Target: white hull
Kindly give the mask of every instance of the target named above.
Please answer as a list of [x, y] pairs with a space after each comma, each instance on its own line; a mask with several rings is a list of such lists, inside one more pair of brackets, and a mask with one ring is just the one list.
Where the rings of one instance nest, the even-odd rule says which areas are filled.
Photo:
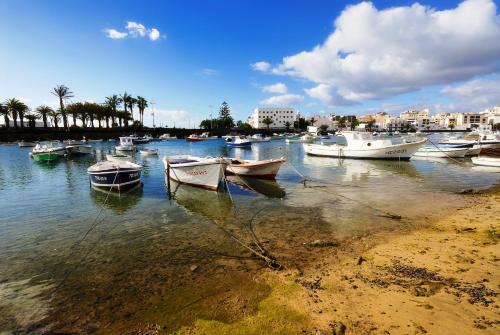
[[135, 146], [133, 145], [119, 145], [114, 148], [118, 151], [133, 151], [135, 150]]
[[496, 157], [474, 157], [470, 159], [472, 160], [473, 164], [483, 166], [495, 167], [499, 167], [500, 169], [500, 158]]
[[[224, 176], [224, 172], [226, 167], [227, 161], [222, 158], [202, 158], [185, 156], [183, 157], [164, 157], [163, 161], [167, 174], [169, 174], [170, 178], [178, 182], [213, 190], [217, 190]], [[197, 160], [193, 162], [179, 163], [175, 163], [175, 159], [184, 159], [189, 160]]]
[[82, 155], [91, 154], [92, 150], [92, 146], [88, 145], [75, 145], [73, 146], [67, 146], [66, 149], [71, 155]]
[[143, 155], [158, 155], [158, 149], [152, 149], [148, 150], [140, 150], [140, 154]]
[[282, 164], [286, 160], [282, 159], [270, 159], [272, 160], [256, 161], [246, 160], [242, 160], [240, 164], [235, 164], [234, 162], [239, 160], [235, 160], [227, 166], [226, 170], [231, 173], [238, 175], [257, 177], [264, 178], [274, 178], [277, 174]]
[[482, 149], [479, 145], [475, 145], [471, 148], [468, 148], [467, 152], [466, 152], [465, 156], [475, 156], [479, 155]]
[[124, 156], [118, 155], [119, 156], [115, 155], [107, 154], [106, 157], [107, 160], [110, 161], [115, 161], [113, 162], [120, 161], [132, 161], [132, 157], [131, 156], [123, 155]]
[[463, 158], [468, 151], [468, 148], [439, 148], [441, 149], [435, 148], [421, 148], [415, 152], [414, 157], [422, 157], [445, 158]]
[[33, 147], [37, 144], [34, 142], [33, 142], [22, 141], [18, 142], [19, 147]]
[[426, 142], [426, 138], [417, 142], [397, 144], [385, 147], [379, 148], [351, 149], [347, 146], [334, 144], [330, 145], [312, 144], [304, 144], [304, 150], [307, 154], [311, 155], [344, 158], [371, 159], [405, 160], [409, 160], [412, 155]]

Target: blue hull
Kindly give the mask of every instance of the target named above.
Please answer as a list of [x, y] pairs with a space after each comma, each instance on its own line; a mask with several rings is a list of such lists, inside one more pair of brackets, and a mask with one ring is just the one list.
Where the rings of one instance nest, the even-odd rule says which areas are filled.
[[249, 143], [239, 144], [227, 143], [227, 146], [230, 147], [250, 147], [252, 143], [251, 142]]
[[108, 170], [110, 171], [93, 172], [89, 173], [91, 182], [93, 186], [102, 187], [108, 187], [117, 188], [121, 189], [130, 186], [132, 186], [140, 182], [141, 170], [123, 170], [118, 172], [118, 174], [116, 170]]

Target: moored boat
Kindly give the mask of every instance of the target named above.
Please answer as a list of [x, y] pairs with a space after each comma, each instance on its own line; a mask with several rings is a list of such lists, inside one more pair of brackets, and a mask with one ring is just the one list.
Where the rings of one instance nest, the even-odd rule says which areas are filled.
[[249, 139], [252, 143], [265, 142], [270, 142], [271, 138], [272, 137], [265, 137], [261, 134], [253, 134]]
[[409, 160], [411, 157], [427, 140], [426, 138], [398, 137], [373, 137], [370, 133], [344, 132], [343, 136], [345, 140], [345, 144], [336, 143], [334, 144], [303, 144], [305, 152], [310, 155], [335, 157], [340, 158], [369, 159], [402, 160]]
[[238, 175], [248, 176], [261, 178], [274, 179], [276, 176], [281, 166], [286, 160], [283, 158], [278, 159], [260, 160], [246, 160], [234, 158], [227, 158], [231, 162], [226, 166], [226, 171], [233, 174]]
[[30, 155], [35, 161], [40, 162], [50, 162], [58, 160], [61, 157], [56, 153], [55, 153], [53, 149], [47, 149], [46, 151], [35, 153], [31, 153]]
[[500, 157], [478, 156], [480, 157], [472, 157], [471, 159], [474, 165], [487, 166], [492, 167], [496, 167], [500, 168]]
[[59, 156], [60, 157], [66, 156], [66, 151], [65, 147], [60, 145], [59, 142], [44, 142], [42, 143], [38, 143], [32, 150], [30, 154], [32, 156], [34, 156], [41, 153], [46, 153], [48, 152], [53, 153]]
[[69, 145], [65, 147], [67, 151], [70, 155], [80, 156], [81, 155], [87, 155], [91, 153], [92, 151], [92, 146], [90, 145]]
[[154, 149], [142, 148], [144, 149], [140, 149], [140, 153], [143, 155], [158, 155], [158, 149]]
[[242, 138], [239, 136], [234, 136], [226, 138], [226, 143], [228, 147], [250, 147], [252, 143], [249, 139], [243, 138]]
[[415, 152], [413, 156], [420, 157], [448, 158], [463, 158], [467, 152], [468, 152], [469, 148], [442, 147], [421, 147]]
[[294, 135], [287, 138], [285, 139], [286, 143], [312, 143], [314, 142], [314, 138], [312, 135], [308, 134], [305, 134], [301, 136], [298, 135]]
[[142, 166], [126, 161], [102, 161], [93, 165], [86, 170], [89, 175], [91, 184], [96, 187], [107, 187], [120, 190], [135, 185], [140, 182]]
[[161, 140], [166, 141], [177, 140], [177, 137], [175, 136], [171, 137], [170, 134], [167, 133], [162, 135], [158, 138]]
[[106, 154], [106, 159], [109, 161], [131, 161], [132, 159], [132, 157], [124, 154], [116, 153], [118, 154]]
[[31, 142], [22, 140], [18, 142], [18, 146], [21, 147], [33, 147], [37, 144], [35, 142]]
[[135, 146], [131, 137], [120, 137], [120, 145], [119, 145], [114, 148], [118, 151], [135, 151]]
[[219, 157], [215, 158], [211, 157], [204, 158], [192, 156], [172, 156], [170, 157], [164, 157], [163, 161], [166, 173], [169, 178], [181, 183], [192, 185], [217, 191], [223, 178], [225, 169], [228, 162], [226, 159]]
[[203, 141], [207, 138], [202, 138], [202, 137], [196, 134], [193, 134], [189, 135], [186, 139], [187, 142], [198, 142]]

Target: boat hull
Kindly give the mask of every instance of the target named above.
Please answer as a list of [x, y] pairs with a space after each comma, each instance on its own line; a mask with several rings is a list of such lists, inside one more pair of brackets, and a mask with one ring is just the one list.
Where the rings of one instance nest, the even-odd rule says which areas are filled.
[[188, 138], [190, 137], [186, 138], [186, 141], [189, 142], [200, 142], [205, 140], [206, 139], [198, 138]]
[[422, 157], [445, 158], [463, 158], [469, 150], [468, 148], [444, 148], [441, 150], [435, 149], [429, 150], [419, 150], [415, 152], [414, 156], [417, 157]]
[[252, 142], [244, 142], [242, 143], [227, 143], [228, 148], [229, 147], [240, 148], [251, 147]]
[[164, 164], [167, 174], [171, 179], [180, 183], [187, 184], [212, 190], [217, 190], [224, 176], [224, 172], [226, 167], [226, 160], [215, 158], [207, 162], [201, 162], [181, 164], [173, 164], [166, 158], [164, 158]]
[[92, 146], [88, 145], [77, 145], [75, 146], [67, 146], [66, 149], [71, 155], [78, 156], [91, 154], [92, 150]]
[[361, 159], [372, 159], [395, 160], [409, 160], [413, 155], [427, 140], [423, 140], [418, 142], [406, 143], [398, 144], [383, 148], [365, 149], [348, 149], [347, 146], [334, 144], [330, 145], [312, 144], [304, 144], [304, 150], [307, 154], [317, 156], [322, 156], [342, 158]]
[[106, 187], [118, 189], [121, 189], [133, 186], [140, 182], [141, 170], [139, 169], [127, 169], [123, 170], [112, 170], [96, 172], [89, 172], [90, 179], [92, 186], [99, 187]]
[[255, 161], [243, 161], [243, 164], [236, 164], [232, 163], [227, 166], [226, 171], [229, 173], [237, 175], [248, 176], [260, 178], [273, 179], [275, 178], [281, 166], [285, 160], [281, 159], [275, 159], [277, 160]]
[[118, 151], [135, 151], [135, 147], [131, 145], [119, 145], [114, 148]]
[[53, 152], [44, 152], [46, 153], [41, 153], [33, 154], [32, 157], [35, 160], [33, 161], [42, 162], [49, 162], [58, 160], [60, 156], [57, 153]]
[[496, 167], [500, 168], [500, 158], [496, 157], [473, 157], [471, 159], [474, 165], [486, 166], [491, 167]]
[[107, 160], [110, 161], [115, 161], [113, 162], [122, 161], [132, 161], [132, 157], [131, 156], [123, 155], [117, 155], [107, 154], [106, 157]]

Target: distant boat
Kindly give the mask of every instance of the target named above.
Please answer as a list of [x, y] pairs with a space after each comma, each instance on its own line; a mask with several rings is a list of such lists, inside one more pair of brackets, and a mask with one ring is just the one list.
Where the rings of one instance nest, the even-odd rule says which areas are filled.
[[314, 141], [314, 137], [311, 135], [309, 134], [305, 134], [301, 136], [297, 135], [293, 135], [285, 139], [286, 143], [313, 143]]
[[124, 154], [116, 153], [118, 154], [106, 154], [106, 159], [109, 161], [131, 161], [132, 159], [132, 157]]
[[239, 136], [231, 136], [233, 137], [226, 138], [226, 143], [228, 147], [250, 147], [252, 143], [249, 139], [242, 138]]
[[424, 157], [445, 158], [463, 158], [469, 149], [467, 148], [443, 147], [421, 147], [415, 152], [413, 156], [418, 157]]
[[74, 155], [77, 156], [91, 154], [92, 150], [92, 146], [90, 145], [68, 145], [67, 147], [66, 145], [66, 150], [70, 155]]
[[35, 146], [30, 153], [30, 155], [35, 161], [48, 162], [57, 160], [61, 157], [67, 155], [64, 147], [59, 145], [57, 142], [46, 142], [44, 143], [40, 143]]
[[63, 141], [63, 144], [68, 145], [80, 145], [85, 143], [87, 141], [83, 140], [85, 141], [74, 140], [70, 139], [71, 140], [67, 140]]
[[218, 189], [223, 178], [228, 161], [223, 158], [216, 158], [208, 157], [204, 158], [192, 156], [173, 156], [169, 157], [164, 157], [163, 161], [166, 173], [172, 179], [178, 182], [191, 185], [214, 190]]
[[249, 139], [252, 143], [265, 142], [270, 142], [271, 138], [272, 137], [265, 137], [261, 135], [263, 134], [254, 134], [254, 135], [249, 138]]
[[238, 175], [248, 176], [261, 178], [274, 179], [276, 176], [281, 166], [286, 160], [283, 158], [278, 159], [260, 160], [244, 160], [240, 159], [228, 158], [230, 162], [227, 166], [226, 171], [233, 174]]
[[130, 187], [139, 183], [141, 174], [142, 166], [126, 161], [102, 161], [93, 165], [86, 170], [89, 175], [91, 184], [96, 187], [107, 187], [119, 190]]
[[135, 135], [130, 136], [131, 139], [133, 144], [145, 144], [150, 142], [150, 139], [146, 137], [142, 137]]
[[144, 149], [140, 149], [140, 153], [143, 155], [158, 155], [158, 149], [154, 149], [142, 148]]
[[344, 132], [345, 144], [304, 144], [304, 151], [310, 155], [335, 157], [340, 158], [371, 159], [402, 160], [409, 160], [412, 156], [428, 139], [405, 137], [383, 137], [379, 136], [373, 137], [370, 133], [348, 132]]
[[202, 137], [196, 134], [192, 134], [186, 138], [186, 141], [189, 142], [198, 142], [203, 141], [207, 138], [202, 138]]
[[36, 142], [32, 142], [21, 140], [23, 141], [19, 141], [18, 144], [19, 147], [34, 147], [36, 144]]
[[90, 139], [88, 140], [87, 141], [87, 142], [92, 143], [104, 142], [103, 141], [103, 139]]
[[131, 137], [120, 137], [120, 145], [119, 145], [114, 148], [118, 151], [135, 151], [135, 146]]
[[171, 137], [170, 134], [166, 133], [168, 134], [164, 134], [159, 137], [160, 140], [167, 141], [177, 140], [177, 137], [175, 136]]
[[471, 159], [474, 165], [486, 166], [491, 167], [499, 167], [500, 169], [500, 157], [495, 157], [482, 156], [478, 157], [472, 157]]

